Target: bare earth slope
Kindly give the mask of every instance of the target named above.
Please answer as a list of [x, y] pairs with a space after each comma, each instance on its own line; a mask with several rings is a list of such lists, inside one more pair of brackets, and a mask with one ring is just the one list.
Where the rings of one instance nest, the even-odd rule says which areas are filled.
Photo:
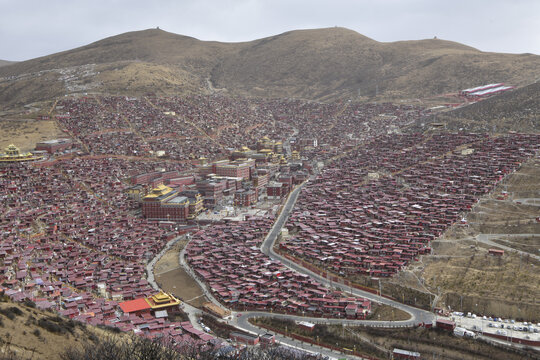
[[486, 53], [461, 44], [437, 39], [381, 43], [350, 30], [337, 28], [291, 31], [279, 35], [243, 43], [208, 42], [155, 29], [127, 33], [107, 38], [79, 48], [31, 60], [0, 67], [0, 102], [8, 106], [62, 96], [67, 93], [100, 92], [134, 94], [153, 92], [160, 94], [179, 94], [220, 89], [239, 95], [273, 97], [294, 97], [318, 100], [365, 97], [410, 98], [434, 95], [491, 82], [505, 82], [519, 86], [531, 83], [536, 75], [534, 71], [540, 67], [540, 56], [529, 54], [510, 54]]
[[155, 29], [127, 33], [107, 38], [79, 48], [14, 64], [0, 68], [0, 102], [9, 105], [21, 104], [49, 99], [72, 93], [97, 92], [130, 94], [139, 95], [146, 92], [165, 93], [187, 93], [202, 90], [205, 85], [205, 79], [217, 61], [228, 52], [233, 51], [236, 46], [214, 42], [205, 42], [189, 37], [178, 35]]
[[[340, 97], [374, 96], [378, 93], [390, 96], [407, 97], [433, 94], [458, 89], [462, 86], [503, 77], [503, 73], [499, 68], [507, 68], [508, 55], [488, 54], [457, 43], [441, 40], [428, 40], [387, 43], [381, 43], [344, 28], [293, 31], [255, 41], [234, 56], [228, 58], [214, 71], [213, 81], [220, 87], [234, 89], [245, 95], [253, 92], [260, 95], [301, 97], [311, 99], [320, 99]], [[489, 63], [493, 70], [475, 71]], [[491, 59], [482, 63], [481, 58]], [[540, 65], [540, 56], [536, 60]]]
[[0, 60], [0, 67], [13, 64], [16, 62], [4, 60]]
[[67, 318], [60, 317], [50, 312], [41, 310], [18, 303], [6, 302], [6, 298], [2, 298], [0, 304], [0, 358], [5, 359], [44, 359], [51, 360], [62, 359], [61, 354], [69, 348], [74, 349], [81, 348], [84, 343], [92, 344], [98, 341], [105, 339], [112, 334], [109, 330], [99, 328], [73, 321]]
[[146, 30], [126, 33], [101, 40], [82, 47], [18, 63], [6, 68], [2, 69], [1, 76], [20, 74], [88, 64], [102, 64], [131, 61], [176, 65], [188, 68], [203, 70], [208, 66], [207, 61], [221, 54], [225, 49], [230, 48], [229, 44], [214, 42], [205, 42], [189, 37], [170, 33], [155, 29]]
[[526, 132], [535, 132], [540, 131], [540, 83], [536, 82], [522, 88], [496, 96], [444, 114], [439, 116], [439, 120], [447, 122], [450, 129], [468, 126], [476, 130], [505, 132], [510, 130]]

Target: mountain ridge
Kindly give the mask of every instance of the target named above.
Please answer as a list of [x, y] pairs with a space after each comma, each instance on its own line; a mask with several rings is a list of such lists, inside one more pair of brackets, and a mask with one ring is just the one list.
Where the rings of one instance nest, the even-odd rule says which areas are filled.
[[[347, 28], [333, 28], [294, 30], [256, 40], [232, 43], [205, 41], [156, 29], [150, 29], [119, 34], [70, 50], [0, 67], [0, 100], [8, 105], [42, 100], [79, 92], [122, 93], [128, 95], [138, 95], [146, 93], [167, 94], [210, 93], [217, 88], [232, 95], [270, 97], [293, 97], [322, 101], [339, 99], [372, 100], [383, 98], [407, 99], [436, 95], [490, 82], [504, 82], [519, 86], [527, 85], [536, 75], [533, 70], [540, 67], [540, 56], [529, 54], [509, 54], [487, 53], [466, 45], [446, 40], [430, 39], [389, 42], [379, 42]], [[17, 96], [17, 90], [25, 95]]]
[[0, 59], [0, 67], [10, 65], [16, 63], [15, 61], [3, 60]]

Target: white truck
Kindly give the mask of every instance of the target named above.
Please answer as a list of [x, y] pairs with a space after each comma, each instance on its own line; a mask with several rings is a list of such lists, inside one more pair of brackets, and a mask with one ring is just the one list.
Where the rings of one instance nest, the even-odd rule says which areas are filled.
[[454, 330], [454, 335], [462, 337], [467, 337], [474, 338], [476, 337], [476, 333], [474, 332], [461, 327], [456, 327]]

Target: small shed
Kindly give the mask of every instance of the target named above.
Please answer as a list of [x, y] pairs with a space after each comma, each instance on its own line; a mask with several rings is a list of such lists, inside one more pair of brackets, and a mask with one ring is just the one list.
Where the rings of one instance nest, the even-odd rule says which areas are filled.
[[489, 250], [489, 254], [495, 256], [503, 256], [504, 254], [504, 250], [497, 249], [491, 248]]

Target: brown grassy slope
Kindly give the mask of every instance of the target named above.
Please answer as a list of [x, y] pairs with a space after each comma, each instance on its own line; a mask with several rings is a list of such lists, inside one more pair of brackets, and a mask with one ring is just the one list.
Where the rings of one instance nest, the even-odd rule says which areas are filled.
[[374, 96], [378, 87], [379, 95], [404, 98], [429, 96], [495, 81], [506, 82], [517, 85], [528, 84], [534, 72], [540, 65], [540, 56], [486, 53], [458, 43], [436, 39], [387, 43], [380, 43], [345, 28], [328, 28], [324, 29], [293, 31], [251, 42], [232, 57], [228, 57], [214, 70], [212, 80], [216, 85], [244, 95], [291, 96], [322, 100], [338, 97], [356, 97], [359, 89], [362, 96]]
[[[0, 67], [0, 101], [6, 105], [42, 100], [72, 92], [55, 69], [92, 64], [100, 74], [86, 80], [90, 83], [94, 81], [101, 84], [87, 91], [116, 92], [138, 95], [149, 90], [163, 94], [199, 92], [208, 90], [208, 77], [214, 87], [227, 89], [231, 94], [273, 97], [293, 97], [322, 100], [341, 98], [357, 98], [359, 90], [361, 96], [374, 97], [378, 88], [379, 97], [402, 98], [429, 96], [495, 81], [521, 85], [530, 83], [540, 65], [540, 56], [529, 54], [516, 55], [510, 54], [485, 53], [464, 45], [438, 39], [381, 43], [344, 28], [321, 29], [292, 31], [266, 38], [242, 43], [208, 42], [155, 29], [127, 33], [107, 38], [79, 48], [31, 60]], [[47, 78], [37, 72], [48, 69]], [[13, 78], [22, 74], [30, 74], [23, 79]], [[47, 89], [43, 90], [41, 84], [46, 82]]]
[[531, 131], [536, 132], [540, 131], [540, 83], [537, 82], [519, 89], [499, 95], [454, 111], [440, 115], [439, 119], [448, 123], [450, 128], [456, 128], [461, 127], [465, 124], [480, 129], [492, 131], [504, 132], [509, 130], [520, 131]]
[[4, 60], [0, 60], [0, 67], [13, 64], [16, 62]]
[[373, 82], [383, 64], [383, 60], [378, 50], [380, 46], [378, 42], [346, 29], [332, 28], [330, 29], [291, 31], [275, 36], [254, 41], [236, 54], [226, 59], [214, 70], [212, 80], [218, 88], [226, 88], [232, 91], [247, 95], [284, 96], [310, 98], [325, 98], [345, 89], [356, 88], [364, 84]]
[[0, 152], [4, 152], [4, 149], [10, 144], [15, 144], [23, 152], [35, 150], [36, 143], [42, 141], [55, 139], [68, 136], [63, 132], [62, 132], [54, 121], [46, 120], [22, 119], [0, 119]]
[[[394, 91], [403, 87], [399, 82], [403, 76], [414, 70], [425, 66], [423, 62], [429, 61], [434, 55], [441, 56], [453, 53], [478, 52], [478, 51], [460, 44], [444, 41], [416, 41], [389, 43], [380, 43], [345, 28], [328, 28], [324, 29], [292, 31], [272, 37], [254, 41], [234, 56], [226, 59], [214, 72], [213, 81], [220, 87], [227, 87], [245, 94], [252, 92], [273, 96], [279, 95], [321, 99], [343, 96], [357, 96], [359, 88], [361, 96], [374, 96], [378, 85], [379, 93]], [[409, 87], [405, 86], [406, 90], [410, 91]]]
[[110, 333], [104, 330], [72, 321], [66, 318], [62, 318], [50, 313], [16, 303], [7, 302], [0, 302], [0, 351], [5, 355], [11, 353], [22, 359], [46, 359], [50, 360], [59, 359], [62, 352], [68, 349], [81, 347], [83, 343], [92, 343], [104, 338]]
[[199, 93], [203, 86], [201, 80], [194, 73], [176, 67], [159, 64], [143, 62], [120, 62], [100, 65], [97, 69], [99, 72], [97, 79], [101, 84], [101, 91], [106, 93], [115, 94], [127, 94], [140, 95], [148, 93], [156, 93], [157, 95], [172, 94], [182, 94]]
[[0, 80], [0, 103], [7, 108], [10, 104], [25, 104], [53, 99], [56, 97], [62, 96], [65, 92], [63, 84], [59, 79], [59, 74], [48, 72], [50, 73], [41, 73], [31, 77], [26, 77], [16, 81], [4, 81]]
[[225, 53], [236, 46], [217, 42], [205, 42], [189, 37], [175, 34], [156, 29], [150, 29], [141, 31], [130, 32], [107, 38], [82, 47], [14, 64], [0, 71], [0, 76], [5, 76], [88, 64], [102, 64], [131, 61], [175, 65], [185, 68], [189, 68], [203, 72], [210, 67]]
[[[14, 64], [0, 68], [0, 102], [7, 106], [24, 104], [29, 102], [40, 101], [62, 96], [70, 92], [57, 69], [61, 69], [89, 64], [96, 64], [95, 70], [100, 73], [88, 79], [88, 83], [94, 81], [100, 83], [100, 87], [89, 89], [90, 92], [118, 93], [139, 95], [146, 92], [154, 92], [160, 94], [185, 93], [200, 92], [205, 86], [206, 80], [215, 64], [224, 56], [235, 49], [237, 45], [212, 42], [205, 42], [189, 37], [178, 35], [155, 29], [131, 32], [107, 38], [79, 48]], [[14, 80], [7, 77], [20, 76], [26, 74], [23, 78]]]

